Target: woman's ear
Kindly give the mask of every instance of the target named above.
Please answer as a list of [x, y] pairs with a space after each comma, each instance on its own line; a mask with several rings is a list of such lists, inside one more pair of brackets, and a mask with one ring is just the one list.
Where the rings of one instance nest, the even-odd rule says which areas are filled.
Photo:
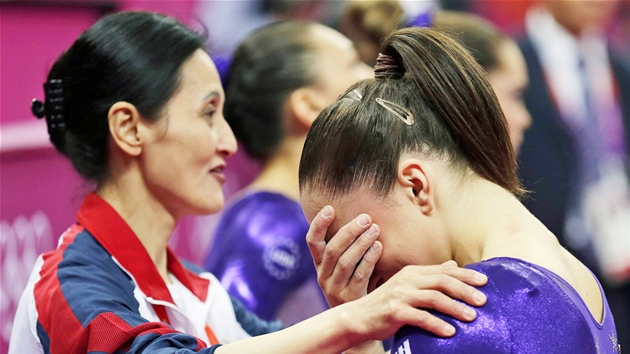
[[404, 159], [399, 165], [397, 177], [398, 182], [406, 191], [407, 196], [416, 204], [418, 205], [423, 213], [427, 215], [432, 212], [435, 206], [433, 185], [430, 174], [428, 172], [428, 164], [417, 159]]
[[309, 130], [313, 122], [317, 116], [326, 106], [319, 94], [311, 88], [303, 87], [294, 91], [289, 95], [288, 102], [288, 109], [290, 114], [293, 119], [289, 123], [289, 127], [293, 132], [306, 134]]
[[139, 132], [139, 128], [141, 117], [137, 109], [133, 104], [123, 101], [119, 101], [110, 107], [108, 114], [108, 121], [110, 133], [115, 144], [124, 152], [131, 156], [139, 156], [142, 150], [142, 140]]

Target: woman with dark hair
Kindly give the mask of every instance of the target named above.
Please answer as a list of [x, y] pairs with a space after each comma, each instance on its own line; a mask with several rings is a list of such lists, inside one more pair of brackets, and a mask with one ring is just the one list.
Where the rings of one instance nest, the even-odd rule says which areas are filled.
[[[467, 323], [439, 315], [458, 329], [453, 338], [438, 338], [415, 326], [407, 326], [397, 333], [392, 352], [405, 353], [619, 353], [615, 325], [599, 282], [589, 270], [559, 244], [555, 236], [520, 203], [519, 198], [524, 195], [516, 173], [516, 162], [504, 116], [482, 69], [464, 48], [448, 36], [428, 28], [411, 28], [396, 31], [386, 38], [375, 68], [375, 78], [357, 83], [317, 117], [308, 135], [300, 164], [301, 199], [307, 219], [315, 221], [308, 239], [320, 275], [325, 277], [341, 252], [354, 251], [358, 246], [345, 243], [351, 227], [357, 228], [348, 220], [358, 214], [369, 215], [380, 236], [382, 254], [370, 276], [367, 293], [376, 291], [405, 266], [439, 264], [453, 259], [459, 265], [485, 273], [490, 281], [481, 289], [489, 299], [475, 320]], [[333, 214], [337, 216], [322, 220], [321, 213]]]
[[[53, 66], [44, 85], [46, 101], [33, 100], [32, 109], [37, 118], [46, 118], [49, 135], [56, 149], [67, 157], [79, 173], [94, 185], [94, 191], [86, 196], [77, 214], [77, 222], [62, 235], [57, 249], [44, 254], [38, 259], [18, 307], [10, 341], [9, 353], [193, 353], [275, 353], [280, 352], [337, 353], [365, 340], [386, 338], [404, 323], [426, 326], [443, 335], [444, 330], [435, 328], [444, 322], [417, 308], [430, 306], [432, 288], [479, 305], [472, 299], [473, 289], [458, 280], [463, 279], [472, 284], [484, 283], [473, 277], [474, 272], [451, 266], [438, 269], [418, 268], [400, 276], [380, 293], [343, 305], [279, 332], [279, 324], [262, 321], [233, 299], [214, 276], [179, 260], [166, 244], [181, 216], [216, 213], [222, 208], [225, 159], [236, 151], [236, 140], [222, 113], [224, 95], [217, 69], [204, 49], [206, 39], [171, 18], [151, 13], [129, 12], [105, 16], [80, 36]], [[442, 303], [433, 306], [457, 315], [463, 312], [462, 305], [442, 294]], [[418, 281], [410, 283], [404, 278], [411, 276]]]
[[205, 268], [217, 276], [230, 293], [261, 318], [268, 320], [279, 319], [286, 324], [292, 324], [325, 310], [328, 306], [317, 283], [317, 276], [304, 238], [309, 228], [299, 203], [298, 167], [302, 146], [311, 124], [319, 112], [338, 97], [347, 87], [361, 79], [368, 78], [372, 70], [360, 61], [351, 41], [336, 31], [318, 23], [295, 21], [285, 21], [272, 24], [255, 31], [246, 38], [235, 51], [228, 75], [229, 82], [226, 89], [225, 115], [236, 136], [250, 156], [260, 161], [263, 167], [256, 179], [232, 199], [223, 213], [205, 262]]

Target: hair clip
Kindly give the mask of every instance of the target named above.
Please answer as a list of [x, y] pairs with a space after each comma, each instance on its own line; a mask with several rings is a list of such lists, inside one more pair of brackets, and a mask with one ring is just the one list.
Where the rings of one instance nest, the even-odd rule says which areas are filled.
[[357, 101], [357, 102], [361, 102], [361, 101], [363, 97], [359, 91], [357, 90], [359, 89], [353, 89], [353, 90], [347, 93], [343, 98], [345, 98]]
[[395, 103], [379, 98], [375, 98], [376, 102], [394, 115], [408, 125], [411, 126], [414, 122], [413, 114], [405, 108]]
[[65, 132], [66, 124], [64, 117], [64, 96], [63, 81], [60, 79], [53, 79], [44, 83], [45, 99], [45, 103], [37, 99], [33, 99], [31, 103], [31, 111], [33, 115], [40, 119], [46, 117], [49, 135], [53, 136], [55, 134]]
[[36, 118], [40, 119], [44, 117], [45, 117], [45, 109], [44, 104], [43, 102], [39, 100], [34, 98], [32, 101], [31, 106], [31, 111]]

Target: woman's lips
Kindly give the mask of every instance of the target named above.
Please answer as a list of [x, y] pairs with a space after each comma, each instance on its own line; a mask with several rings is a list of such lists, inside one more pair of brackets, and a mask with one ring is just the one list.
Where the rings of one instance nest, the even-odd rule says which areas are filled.
[[212, 174], [221, 184], [225, 183], [226, 179], [226, 177], [224, 173], [225, 165], [220, 165], [222, 166], [218, 166], [210, 170], [210, 174]]

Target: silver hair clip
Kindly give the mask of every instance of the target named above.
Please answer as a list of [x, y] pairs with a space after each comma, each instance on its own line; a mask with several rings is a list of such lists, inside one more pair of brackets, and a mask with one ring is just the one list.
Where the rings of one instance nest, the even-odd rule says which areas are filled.
[[345, 98], [357, 101], [357, 102], [361, 102], [363, 96], [361, 94], [358, 90], [359, 89], [353, 89], [353, 90], [347, 93], [343, 98]]
[[408, 125], [411, 126], [414, 122], [413, 114], [405, 108], [397, 104], [380, 98], [375, 98], [376, 102], [394, 115]]

